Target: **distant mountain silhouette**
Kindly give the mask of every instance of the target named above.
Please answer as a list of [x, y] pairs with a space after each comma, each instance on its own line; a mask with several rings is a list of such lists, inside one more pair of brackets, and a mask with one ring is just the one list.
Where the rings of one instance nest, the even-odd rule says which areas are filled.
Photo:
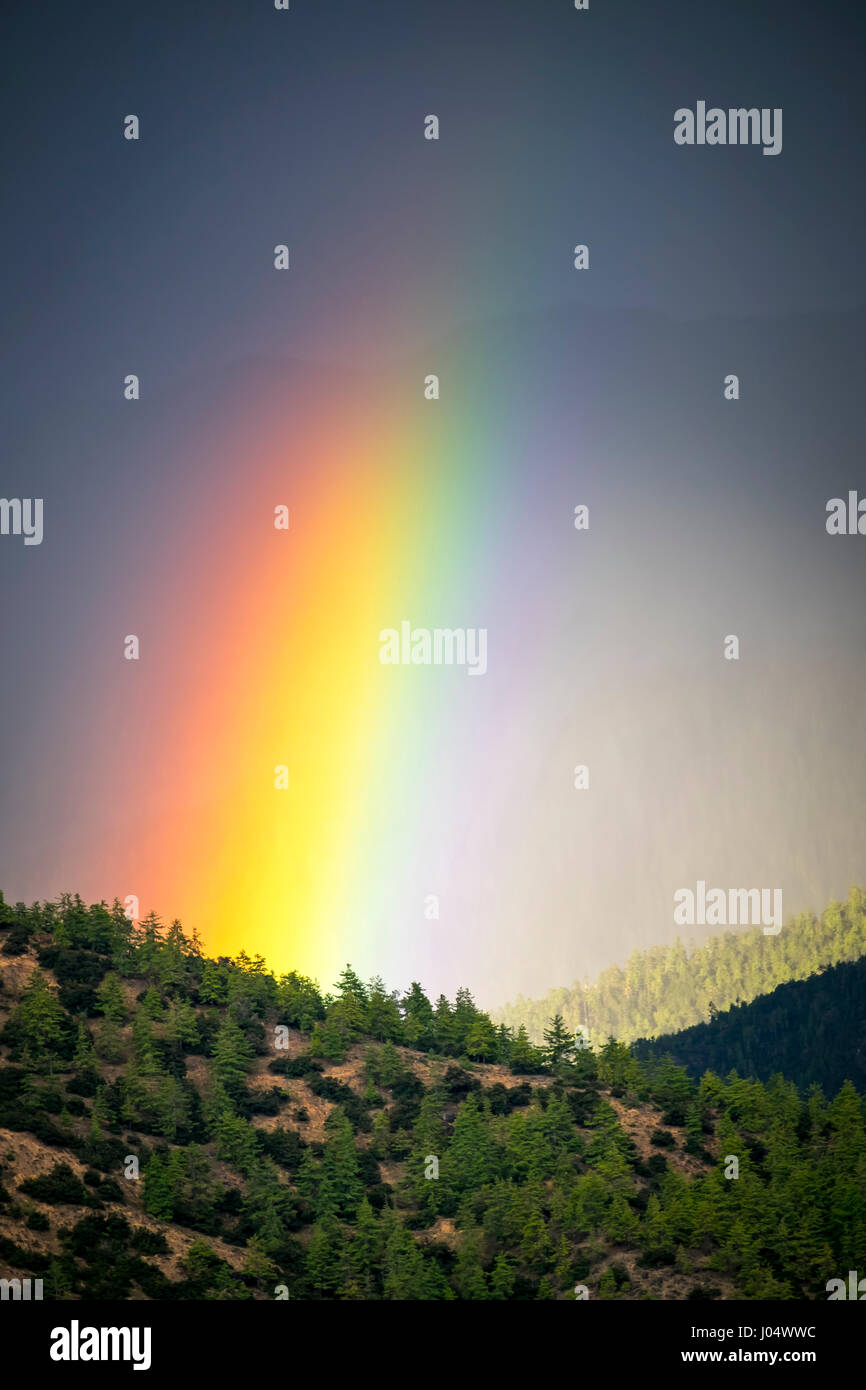
[[724, 1075], [731, 1070], [763, 1081], [780, 1072], [803, 1090], [816, 1083], [828, 1094], [835, 1093], [846, 1079], [862, 1090], [866, 1081], [866, 958], [830, 967], [806, 980], [782, 984], [770, 993], [716, 1014], [712, 1021], [652, 1040], [640, 1040], [632, 1046], [640, 1059], [668, 1054], [695, 1076], [711, 1070]]

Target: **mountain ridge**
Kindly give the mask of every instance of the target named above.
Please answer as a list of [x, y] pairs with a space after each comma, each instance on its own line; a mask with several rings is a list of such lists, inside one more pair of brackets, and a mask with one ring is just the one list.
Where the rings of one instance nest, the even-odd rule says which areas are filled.
[[[844, 1277], [866, 1245], [866, 1129], [863, 1100], [848, 1080], [830, 1100], [814, 1088], [805, 1101], [782, 1076], [763, 1083], [707, 1072], [698, 1083], [669, 1057], [638, 1058], [614, 1038], [596, 1049], [579, 1046], [558, 1017], [549, 1021], [543, 1052], [494, 1027], [465, 990], [433, 1006], [417, 983], [401, 996], [345, 967], [332, 995], [293, 972], [275, 980], [260, 958], [209, 959], [176, 923], [128, 922], [120, 909], [69, 898], [28, 908], [0, 903], [0, 1280], [42, 1279], [48, 1298], [62, 1301], [262, 1299], [410, 1301], [825, 1298], [831, 1279]], [[499, 1060], [477, 1057], [490, 1048], [503, 1050]]]
[[584, 1025], [595, 1040], [611, 1035], [625, 1042], [677, 1032], [707, 1020], [713, 1008], [720, 1012], [738, 1003], [747, 1003], [792, 980], [805, 979], [832, 965], [853, 961], [866, 955], [866, 890], [854, 885], [845, 901], [832, 900], [819, 916], [808, 911], [789, 918], [778, 936], [764, 935], [760, 927], [728, 931], [687, 948], [681, 941], [633, 952], [623, 967], [615, 963], [600, 973], [594, 983], [575, 980], [570, 986], [554, 988], [536, 1000], [519, 998], [492, 1012], [495, 1020], [512, 1028], [524, 1025], [532, 1042], [540, 1042], [545, 1021], [558, 1012], [572, 1031]]

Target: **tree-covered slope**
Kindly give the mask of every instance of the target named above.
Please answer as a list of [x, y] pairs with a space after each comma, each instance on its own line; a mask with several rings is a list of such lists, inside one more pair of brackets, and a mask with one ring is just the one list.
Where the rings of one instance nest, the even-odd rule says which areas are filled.
[[742, 1075], [768, 1080], [775, 1072], [783, 1074], [804, 1090], [813, 1084], [834, 1092], [849, 1078], [861, 1092], [866, 1090], [866, 958], [854, 962], [831, 967], [807, 980], [782, 984], [773, 992], [715, 1015], [710, 1022], [650, 1041], [640, 1040], [634, 1047], [639, 1058], [668, 1053], [697, 1077], [707, 1070], [735, 1069]]
[[466, 992], [431, 1003], [417, 983], [400, 996], [345, 969], [332, 995], [294, 973], [276, 979], [259, 959], [209, 960], [177, 925], [130, 924], [119, 909], [67, 899], [58, 904], [0, 909], [0, 1278], [41, 1277], [47, 1298], [438, 1300], [617, 1298], [826, 1298], [826, 1280], [847, 1275], [866, 1247], [866, 1136], [863, 1101], [849, 1082], [831, 1099], [814, 1090], [805, 1100], [778, 1076], [768, 1084], [706, 1074], [699, 1083], [668, 1059], [638, 1060], [613, 1039], [597, 1050], [578, 1050], [559, 1018], [550, 1021], [543, 1051], [491, 1024]]
[[806, 979], [828, 966], [854, 961], [866, 955], [866, 891], [855, 886], [846, 902], [831, 902], [820, 916], [808, 913], [791, 918], [777, 935], [765, 935], [760, 927], [731, 931], [709, 938], [702, 946], [686, 948], [681, 942], [634, 952], [624, 967], [613, 965], [601, 973], [594, 984], [575, 982], [569, 987], [556, 988], [537, 1001], [520, 998], [497, 1012], [498, 1020], [513, 1028], [524, 1025], [531, 1040], [540, 1041], [547, 1019], [560, 1013], [571, 1030], [585, 1025], [595, 1040], [612, 1035], [624, 1041], [670, 1034], [700, 1023], [710, 1016], [712, 1006], [720, 1012], [739, 1002], [748, 1002], [788, 981]]

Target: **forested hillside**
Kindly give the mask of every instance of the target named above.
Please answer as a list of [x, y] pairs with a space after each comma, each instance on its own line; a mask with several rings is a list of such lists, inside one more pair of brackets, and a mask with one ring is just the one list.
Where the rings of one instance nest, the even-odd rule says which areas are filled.
[[764, 935], [760, 927], [731, 931], [709, 938], [703, 945], [686, 947], [681, 942], [634, 952], [624, 967], [613, 965], [601, 973], [594, 984], [575, 982], [569, 987], [553, 989], [538, 1001], [519, 998], [499, 1011], [496, 1017], [513, 1029], [524, 1025], [531, 1040], [540, 1042], [548, 1018], [559, 1013], [572, 1031], [586, 1025], [593, 1040], [612, 1035], [625, 1042], [671, 1033], [706, 1021], [714, 1010], [723, 1011], [740, 1002], [748, 1002], [786, 982], [806, 978], [831, 965], [854, 961], [866, 954], [866, 891], [854, 886], [846, 902], [831, 902], [819, 917], [808, 912], [789, 919], [777, 935]]
[[431, 1003], [417, 983], [401, 995], [346, 968], [331, 995], [294, 972], [275, 979], [261, 959], [209, 960], [178, 924], [130, 923], [120, 910], [67, 898], [55, 904], [0, 909], [0, 1276], [42, 1278], [47, 1298], [446, 1300], [769, 1298], [827, 1298], [826, 1282], [856, 1267], [866, 1247], [866, 1136], [863, 1100], [848, 1082], [831, 1098], [814, 1089], [804, 1100], [790, 1081], [757, 1082], [707, 1074], [698, 1083], [669, 1059], [638, 1061], [621, 1042], [580, 1050], [557, 1017], [549, 1022], [542, 1050], [490, 1022], [465, 991]]
[[848, 1078], [861, 1092], [866, 1091], [866, 958], [830, 968], [807, 980], [781, 985], [773, 992], [714, 1016], [709, 1023], [633, 1045], [638, 1057], [669, 1054], [697, 1077], [707, 1070], [736, 1069], [740, 1074], [766, 1080], [779, 1071], [804, 1091], [812, 1084], [834, 1092]]

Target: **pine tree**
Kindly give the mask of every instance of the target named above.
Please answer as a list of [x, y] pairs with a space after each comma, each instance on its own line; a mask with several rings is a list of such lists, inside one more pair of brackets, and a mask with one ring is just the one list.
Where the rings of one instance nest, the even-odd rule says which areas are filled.
[[120, 1025], [126, 1021], [127, 1013], [122, 985], [119, 976], [113, 972], [109, 972], [104, 978], [97, 991], [98, 1007], [106, 1020]]
[[452, 1009], [448, 1000], [444, 995], [440, 995], [437, 1000], [434, 1012], [433, 1026], [434, 1044], [435, 1050], [444, 1055], [453, 1055], [458, 1051], [457, 1038], [457, 1030]]
[[253, 1235], [247, 1243], [247, 1253], [243, 1268], [244, 1275], [255, 1282], [257, 1286], [269, 1285], [274, 1283], [278, 1272], [277, 1267], [267, 1254], [260, 1237]]
[[158, 1076], [163, 1070], [161, 1058], [152, 1022], [144, 1011], [140, 1010], [134, 1016], [132, 1026], [132, 1036], [134, 1068], [141, 1077]]
[[492, 1154], [490, 1141], [485, 1120], [474, 1094], [470, 1093], [458, 1111], [445, 1163], [440, 1165], [440, 1172], [444, 1172], [447, 1181], [458, 1192], [479, 1187], [492, 1176]]
[[433, 1009], [419, 982], [413, 981], [409, 991], [400, 1002], [403, 1013], [403, 1033], [406, 1044], [411, 1047], [427, 1050], [435, 1043], [435, 1022]]
[[572, 1034], [566, 1027], [561, 1014], [557, 1014], [551, 1019], [549, 1027], [544, 1030], [544, 1037], [547, 1059], [551, 1066], [556, 1067], [562, 1062], [570, 1060], [574, 1054], [575, 1044]]
[[157, 1118], [157, 1128], [159, 1133], [171, 1141], [176, 1141], [179, 1132], [185, 1129], [189, 1120], [189, 1105], [186, 1092], [174, 1076], [168, 1075], [159, 1080], [154, 1098], [154, 1107]]
[[425, 1280], [424, 1261], [418, 1246], [408, 1231], [395, 1220], [388, 1222], [389, 1230], [386, 1241], [383, 1269], [383, 1287], [384, 1297], [389, 1300], [401, 1301], [422, 1299], [424, 1295]]
[[326, 1216], [314, 1225], [307, 1251], [307, 1281], [319, 1298], [326, 1298], [338, 1288], [341, 1281], [341, 1269], [339, 1269], [339, 1247], [341, 1247], [341, 1233], [332, 1216]]
[[157, 989], [153, 985], [149, 986], [140, 1002], [139, 1011], [152, 1021], [162, 1021], [164, 1017], [164, 1009], [161, 997]]
[[380, 1084], [390, 1088], [404, 1075], [405, 1070], [393, 1042], [389, 1040], [380, 1048], [378, 1061]]
[[368, 1199], [365, 1195], [358, 1208], [356, 1225], [353, 1233], [349, 1255], [350, 1266], [356, 1283], [365, 1297], [372, 1297], [380, 1291], [378, 1275], [381, 1267], [383, 1252], [383, 1234]]
[[33, 972], [17, 1007], [13, 1012], [11, 1022], [21, 1039], [26, 1057], [40, 1062], [57, 1060], [60, 1051], [68, 1036], [67, 1017], [41, 970], [37, 968]]
[[170, 1004], [166, 1020], [165, 1035], [167, 1041], [176, 1046], [184, 1046], [193, 1051], [200, 1043], [200, 1035], [195, 1012], [186, 1000], [173, 1000]]
[[454, 1284], [459, 1297], [464, 1300], [480, 1301], [489, 1298], [487, 1283], [481, 1263], [477, 1235], [472, 1231], [464, 1231], [460, 1239], [454, 1273]]
[[618, 1244], [633, 1244], [637, 1237], [640, 1223], [635, 1213], [625, 1200], [622, 1195], [617, 1194], [612, 1201], [605, 1220], [605, 1228], [611, 1240]]
[[228, 995], [228, 973], [223, 963], [205, 959], [202, 977], [199, 989], [199, 995], [203, 1003], [222, 1004], [226, 1002]]
[[390, 1122], [387, 1110], [381, 1110], [374, 1117], [372, 1130], [369, 1142], [369, 1151], [378, 1161], [386, 1158], [390, 1151]]
[[73, 1058], [73, 1064], [76, 1071], [82, 1075], [96, 1074], [96, 1063], [92, 1037], [86, 1023], [83, 1019], [78, 1022], [75, 1052]]
[[350, 1007], [345, 1009], [342, 1002], [332, 1005], [325, 1020], [315, 1024], [309, 1050], [311, 1056], [324, 1059], [334, 1063], [342, 1063], [355, 1036], [361, 1032], [364, 1019], [363, 1011], [358, 1001], [349, 999]]
[[471, 1026], [466, 1036], [464, 1046], [467, 1056], [487, 1062], [496, 1056], [497, 1048], [497, 1036], [495, 1027], [487, 1016], [483, 1014], [477, 1017]]
[[146, 1211], [156, 1219], [169, 1221], [173, 1219], [174, 1205], [171, 1184], [165, 1165], [159, 1155], [155, 1154], [149, 1159], [144, 1171], [143, 1192], [143, 1204]]
[[226, 1015], [221, 1024], [214, 1043], [212, 1063], [213, 1074], [225, 1089], [230, 1097], [237, 1098], [245, 1089], [245, 1078], [252, 1065], [253, 1059], [253, 1051], [244, 1032], [230, 1015]]
[[370, 981], [368, 988], [368, 1001], [366, 1009], [366, 1028], [370, 1036], [382, 1040], [388, 1039], [395, 1040], [400, 1038], [402, 1029], [399, 1006], [395, 997], [386, 991], [383, 981], [378, 976]]
[[304, 1149], [297, 1177], [297, 1185], [299, 1193], [315, 1208], [320, 1184], [320, 1168], [315, 1159], [311, 1148], [308, 1147]]
[[511, 1299], [514, 1290], [515, 1280], [514, 1269], [506, 1255], [500, 1254], [496, 1259], [491, 1275], [490, 1283], [491, 1297], [496, 1300], [507, 1301]]
[[525, 1025], [521, 1024], [518, 1029], [511, 1046], [511, 1059], [510, 1064], [512, 1072], [516, 1074], [533, 1074], [540, 1071], [543, 1063], [543, 1058], [541, 1052], [531, 1044]]
[[335, 1111], [329, 1122], [331, 1136], [325, 1148], [317, 1204], [318, 1214], [323, 1214], [326, 1205], [340, 1216], [349, 1219], [353, 1218], [363, 1195], [363, 1185], [359, 1176], [358, 1158], [351, 1126], [347, 1118], [340, 1111]]
[[226, 1109], [219, 1117], [216, 1124], [217, 1151], [219, 1156], [244, 1175], [248, 1175], [254, 1168], [259, 1152], [256, 1137], [256, 1132], [248, 1122]]
[[521, 1258], [532, 1272], [540, 1273], [548, 1267], [553, 1253], [553, 1249], [545, 1222], [540, 1209], [536, 1206], [531, 1213], [524, 1230], [520, 1245]]
[[347, 964], [339, 977], [335, 987], [338, 991], [340, 999], [350, 998], [355, 1000], [365, 1009], [367, 1002], [367, 992], [366, 988], [350, 964]]
[[[435, 1091], [428, 1091], [421, 1100], [420, 1112], [412, 1130], [412, 1148], [408, 1162], [408, 1178], [418, 1209], [419, 1216], [429, 1225], [449, 1199], [451, 1190], [447, 1173], [441, 1173], [441, 1160], [447, 1146], [444, 1124], [442, 1118], [442, 1102], [440, 1094]], [[439, 1177], [428, 1177], [431, 1156], [440, 1162]]]

